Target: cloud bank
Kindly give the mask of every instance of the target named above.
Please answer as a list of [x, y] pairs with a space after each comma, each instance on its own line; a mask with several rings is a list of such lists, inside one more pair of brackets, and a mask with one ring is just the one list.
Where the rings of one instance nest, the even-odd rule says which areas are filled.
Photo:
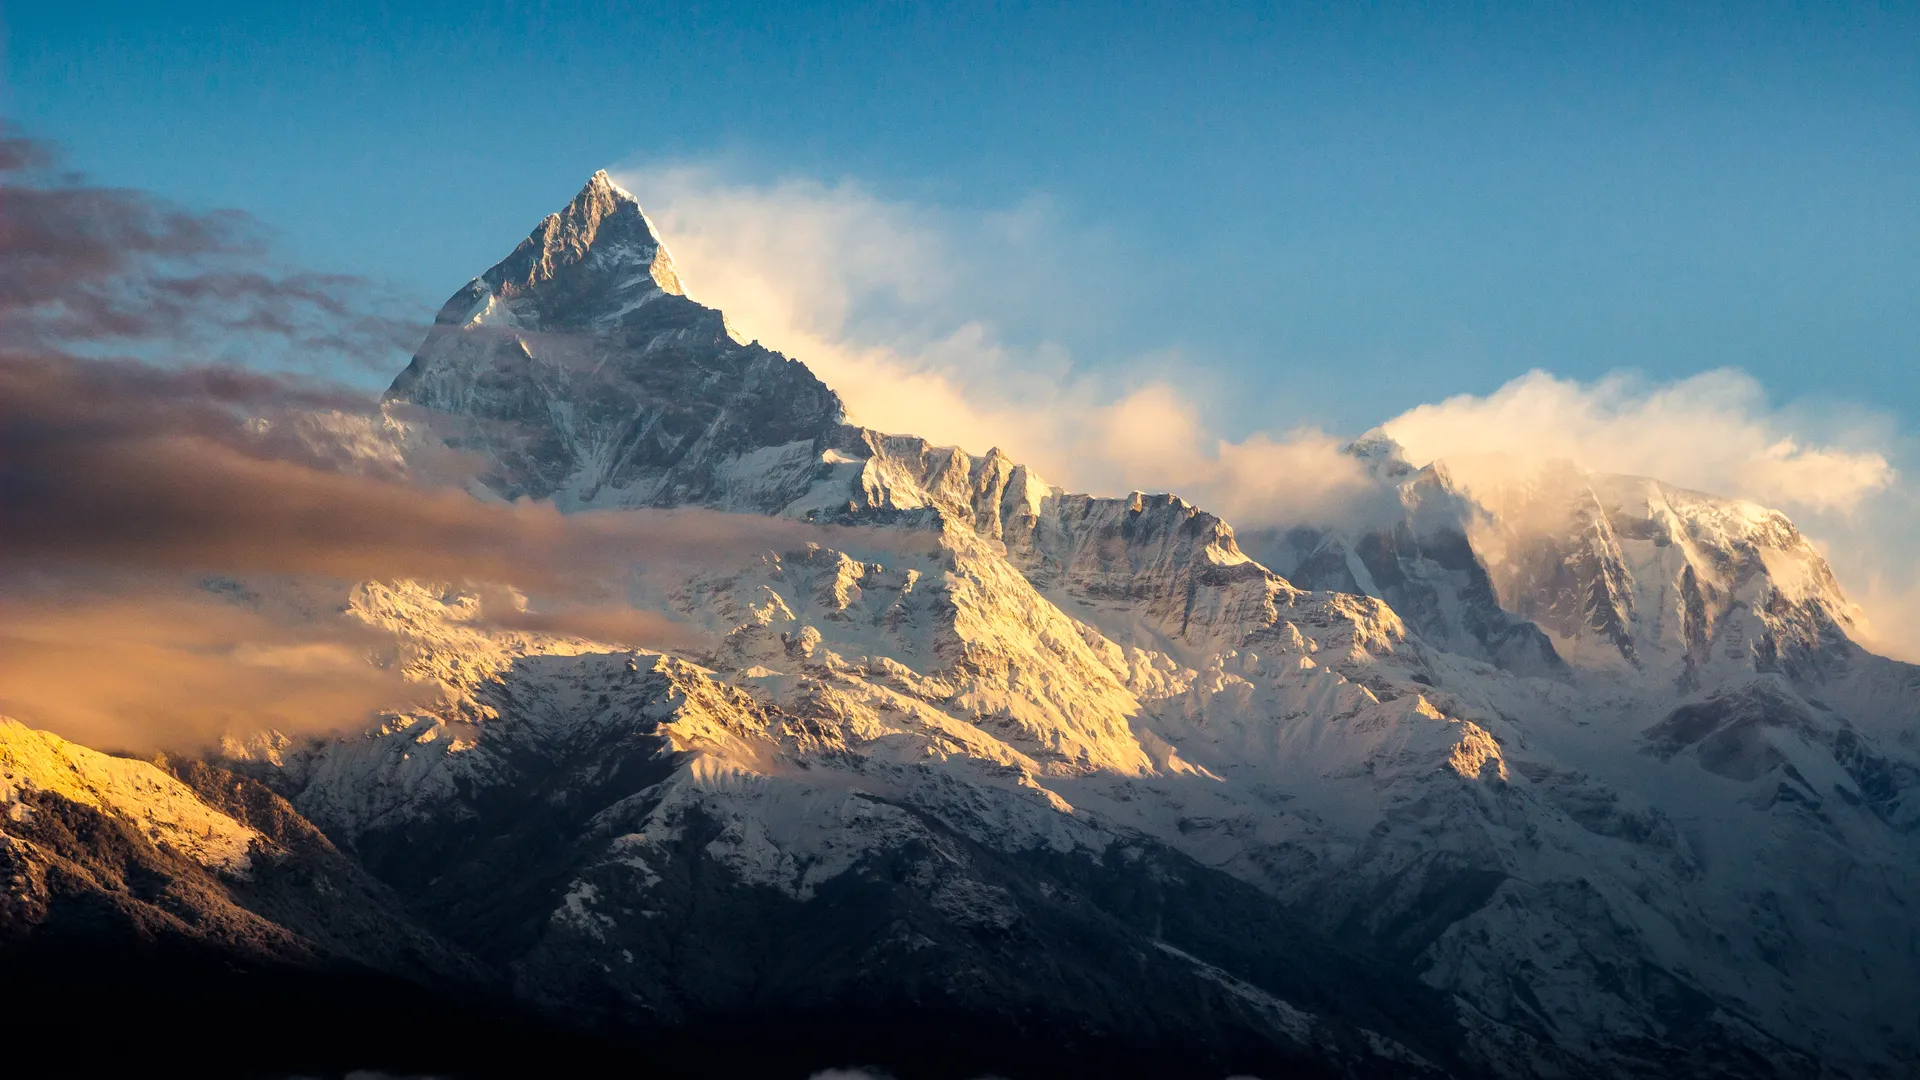
[[426, 701], [421, 686], [402, 680], [392, 639], [342, 618], [294, 618], [283, 612], [259, 611], [192, 588], [151, 581], [78, 582], [70, 579], [0, 575], [0, 712], [104, 751], [149, 753], [155, 750], [210, 747], [226, 733], [269, 729], [302, 733], [336, 729], [384, 710]]
[[[903, 535], [696, 509], [561, 513], [549, 504], [488, 502], [455, 487], [422, 485], [391, 458], [359, 456], [353, 437], [390, 423], [369, 400], [307, 381], [227, 369], [162, 369], [135, 362], [0, 354], [0, 682], [0, 709], [73, 738], [121, 750], [205, 744], [226, 729], [271, 727], [290, 732], [332, 730], [413, 699], [382, 666], [367, 663], [379, 643], [344, 620], [279, 609], [240, 610], [191, 585], [208, 574], [330, 583], [394, 579], [511, 584], [541, 597], [536, 607], [496, 589], [483, 607], [483, 620], [499, 627], [665, 649], [701, 645], [690, 629], [622, 602], [636, 572], [745, 564], [766, 550], [793, 551], [818, 542], [858, 550], [911, 542]], [[337, 423], [302, 429], [293, 422], [323, 404]]]
[[[1355, 461], [1339, 452], [1345, 441], [1316, 428], [1226, 437], [1205, 419], [1223, 391], [1185, 373], [1199, 366], [1167, 346], [1084, 365], [1041, 332], [1012, 343], [976, 313], [996, 310], [1069, 309], [1102, 303], [1099, 269], [1031, 257], [1038, 251], [1085, 247], [1050, 216], [1044, 200], [972, 218], [877, 196], [856, 184], [790, 179], [767, 184], [740, 183], [709, 167], [630, 169], [621, 177], [660, 226], [694, 297], [724, 310], [737, 329], [806, 362], [847, 401], [854, 421], [979, 451], [997, 445], [1056, 484], [1099, 493], [1169, 489], [1243, 527], [1343, 519], [1370, 488]], [[1779, 507], [1821, 545], [1867, 617], [1875, 647], [1920, 661], [1920, 575], [1907, 538], [1920, 533], [1920, 501], [1895, 465], [1903, 456], [1892, 425], [1859, 409], [1773, 406], [1755, 379], [1732, 369], [1663, 383], [1621, 373], [1587, 385], [1535, 370], [1484, 396], [1463, 395], [1407, 411], [1384, 424], [1417, 464], [1441, 458], [1461, 464], [1493, 455], [1570, 460], [1593, 470], [1653, 476], [1681, 486]], [[1154, 252], [1109, 246], [1098, 259], [1150, 266]]]
[[1632, 375], [1617, 374], [1587, 385], [1535, 370], [1482, 397], [1462, 395], [1408, 411], [1383, 426], [1415, 462], [1467, 460], [1492, 454], [1570, 460], [1596, 471], [1656, 477], [1682, 487], [1745, 498], [1789, 510], [1847, 513], [1890, 488], [1896, 473], [1884, 452], [1810, 443], [1797, 430], [1796, 418], [1770, 408], [1759, 382], [1736, 370], [1712, 371], [1668, 384], [1651, 384]]
[[1571, 461], [1596, 471], [1651, 476], [1682, 487], [1755, 502], [1785, 511], [1825, 554], [1846, 591], [1865, 613], [1864, 643], [1888, 655], [1920, 663], [1920, 569], [1911, 538], [1920, 534], [1920, 497], [1895, 463], [1901, 444], [1890, 421], [1861, 409], [1774, 407], [1757, 381], [1740, 371], [1719, 369], [1667, 384], [1621, 373], [1587, 385], [1534, 370], [1485, 396], [1462, 395], [1409, 411], [1383, 425], [1417, 463], [1445, 459], [1465, 485], [1508, 478], [1515, 462]]
[[[763, 550], [803, 547], [810, 542], [872, 543], [868, 532], [697, 509], [561, 513], [549, 504], [487, 502], [456, 488], [410, 484], [381, 458], [363, 464], [337, 443], [281, 437], [282, 427], [259, 418], [318, 402], [340, 405], [345, 399], [316, 385], [227, 369], [159, 369], [137, 363], [0, 356], [0, 424], [7, 452], [0, 464], [0, 565], [93, 565], [181, 573], [310, 574], [345, 580], [386, 577], [507, 581], [556, 592], [604, 594], [637, 563], [742, 561]], [[370, 424], [381, 420], [370, 399], [357, 402]]]

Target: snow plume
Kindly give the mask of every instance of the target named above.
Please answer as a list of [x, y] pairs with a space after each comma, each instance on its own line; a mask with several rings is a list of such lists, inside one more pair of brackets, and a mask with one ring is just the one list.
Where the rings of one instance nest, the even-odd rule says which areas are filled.
[[1734, 370], [1713, 371], [1667, 385], [1649, 385], [1633, 376], [1617, 374], [1587, 385], [1535, 370], [1485, 397], [1462, 395], [1411, 410], [1384, 425], [1416, 464], [1444, 458], [1464, 483], [1473, 483], [1471, 462], [1503, 458], [1533, 462], [1569, 460], [1598, 472], [1648, 476], [1700, 491], [1745, 498], [1790, 511], [1850, 512], [1891, 486], [1896, 475], [1885, 454], [1870, 448], [1809, 444], [1795, 429], [1796, 418], [1769, 408], [1762, 387], [1752, 377]]
[[786, 180], [767, 185], [735, 184], [708, 167], [672, 167], [627, 172], [620, 181], [642, 200], [674, 254], [691, 297], [725, 312], [736, 333], [802, 360], [846, 402], [853, 422], [981, 452], [996, 445], [1055, 484], [1096, 493], [1170, 490], [1245, 523], [1329, 512], [1363, 483], [1357, 465], [1338, 453], [1339, 441], [1314, 428], [1230, 442], [1207, 431], [1202, 401], [1190, 393], [1193, 363], [1172, 349], [1121, 358], [1108, 375], [1078, 366], [1069, 351], [1036, 332], [1032, 344], [1015, 344], [977, 313], [1044, 311], [1049, 326], [1093, 318], [1120, 294], [1099, 279], [1151, 258], [1096, 235], [1075, 235], [1058, 223], [1044, 200], [972, 218], [878, 197], [855, 184]]
[[1482, 495], [1553, 465], [1569, 461], [1592, 471], [1654, 477], [1681, 487], [1751, 501], [1785, 511], [1822, 548], [1849, 594], [1866, 611], [1868, 644], [1903, 659], [1920, 660], [1920, 571], [1912, 554], [1911, 537], [1920, 531], [1920, 499], [1894, 466], [1896, 440], [1887, 421], [1864, 413], [1771, 407], [1759, 382], [1739, 371], [1721, 369], [1663, 385], [1620, 373], [1587, 385], [1534, 370], [1486, 396], [1462, 395], [1408, 411], [1383, 425], [1416, 466], [1441, 459], [1459, 484]]

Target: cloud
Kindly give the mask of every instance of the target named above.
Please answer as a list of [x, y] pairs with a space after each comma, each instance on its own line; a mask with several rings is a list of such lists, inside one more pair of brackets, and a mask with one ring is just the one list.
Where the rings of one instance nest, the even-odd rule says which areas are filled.
[[[1152, 250], [1073, 235], [1038, 198], [999, 213], [965, 215], [878, 196], [857, 184], [788, 179], [766, 184], [739, 183], [711, 167], [674, 166], [630, 170], [622, 177], [660, 227], [695, 298], [726, 311], [735, 328], [805, 362], [844, 398], [854, 421], [979, 451], [997, 445], [1056, 484], [1107, 495], [1133, 490], [1173, 491], [1241, 526], [1337, 521], [1367, 511], [1374, 493], [1356, 462], [1339, 451], [1345, 440], [1315, 428], [1226, 438], [1209, 427], [1209, 407], [1224, 390], [1192, 376], [1205, 365], [1162, 343], [1087, 365], [1048, 338], [1043, 310], [1060, 315], [1113, 303], [1111, 266], [1153, 266]], [[1836, 408], [1773, 408], [1756, 380], [1736, 371], [1715, 371], [1663, 385], [1625, 374], [1585, 384], [1534, 371], [1485, 396], [1464, 395], [1405, 412], [1386, 425], [1417, 461], [1445, 458], [1468, 475], [1495, 455], [1572, 460], [1595, 470], [1656, 476], [1673, 484], [1780, 507], [1825, 546], [1843, 583], [1866, 610], [1877, 647], [1920, 659], [1920, 580], [1903, 538], [1920, 533], [1920, 514], [1894, 466], [1892, 430], [1885, 420]], [[1014, 343], [983, 315], [1011, 312], [1040, 328]]]
[[1713, 371], [1668, 384], [1655, 384], [1621, 373], [1587, 385], [1535, 370], [1482, 397], [1461, 395], [1408, 411], [1383, 426], [1417, 464], [1439, 459], [1462, 463], [1499, 455], [1538, 461], [1571, 460], [1596, 471], [1656, 477], [1682, 487], [1745, 498], [1784, 509], [1844, 513], [1890, 488], [1896, 474], [1886, 455], [1878, 450], [1809, 443], [1795, 428], [1794, 417], [1769, 408], [1763, 387], [1751, 377], [1734, 369]]
[[1889, 421], [1859, 409], [1773, 406], [1758, 381], [1740, 371], [1719, 369], [1666, 384], [1623, 373], [1585, 384], [1534, 370], [1485, 396], [1461, 395], [1408, 411], [1382, 425], [1416, 464], [1445, 459], [1455, 477], [1469, 488], [1490, 486], [1514, 478], [1515, 471], [1566, 460], [1596, 471], [1654, 477], [1679, 486], [1785, 510], [1826, 555], [1849, 596], [1867, 615], [1863, 636], [1877, 651], [1920, 662], [1920, 578], [1910, 538], [1920, 532], [1920, 500], [1895, 466], [1898, 444]]
[[[1043, 199], [998, 212], [965, 216], [878, 197], [856, 184], [792, 179], [761, 185], [732, 182], [711, 168], [679, 166], [626, 171], [620, 181], [639, 196], [672, 251], [691, 296], [724, 311], [738, 333], [802, 360], [844, 399], [854, 422], [980, 453], [996, 445], [1055, 484], [1098, 493], [1169, 489], [1246, 524], [1326, 511], [1362, 483], [1356, 464], [1338, 453], [1339, 441], [1315, 428], [1229, 441], [1210, 434], [1202, 421], [1203, 403], [1183, 390], [1197, 365], [1164, 346], [1086, 366], [1043, 333], [1027, 344], [1009, 342], [981, 313], [1052, 309], [1065, 321], [1114, 301], [1103, 266], [1136, 265], [1152, 255], [1073, 233], [1054, 220]], [[1068, 269], [1060, 252], [1077, 250], [1088, 260]]]
[[398, 673], [394, 641], [350, 620], [335, 617], [289, 618], [224, 601], [203, 591], [121, 581], [108, 588], [89, 588], [75, 581], [0, 576], [0, 711], [73, 740], [113, 752], [210, 747], [226, 732], [276, 729], [295, 734], [334, 730], [375, 713], [424, 700], [422, 687], [406, 683]]
[[[1890, 556], [1876, 549], [1871, 549], [1865, 558], [1854, 556], [1836, 559], [1828, 552], [1852, 598], [1865, 613], [1865, 622], [1860, 628], [1861, 641], [1876, 652], [1920, 665], [1920, 581], [1911, 564], [1912, 555], [1909, 547], [1906, 552]], [[1906, 559], [1906, 565], [1893, 565], [1900, 558]]]
[[[321, 404], [351, 404], [346, 392], [256, 373], [218, 369], [160, 369], [135, 363], [0, 356], [0, 425], [7, 452], [0, 460], [0, 565], [103, 565], [171, 572], [310, 574], [345, 580], [390, 577], [503, 581], [554, 591], [589, 593], [621, 578], [635, 563], [740, 561], [768, 549], [786, 550], [836, 540], [860, 547], [886, 543], [870, 531], [817, 526], [795, 521], [701, 510], [607, 511], [563, 515], [549, 504], [487, 502], [456, 488], [413, 485], [389, 461], [360, 459], [338, 443], [283, 436], [284, 424], [262, 424], [258, 416]], [[371, 423], [380, 417], [369, 399], [358, 403]]]
[[[708, 169], [680, 167], [626, 174], [621, 181], [638, 193], [673, 251], [692, 296], [724, 311], [737, 332], [801, 359], [843, 397], [855, 422], [982, 451], [1004, 441], [1042, 471], [1059, 472], [1065, 463], [1048, 459], [1063, 412], [1084, 412], [1089, 388], [1075, 383], [1064, 353], [1046, 344], [1015, 351], [997, 340], [992, 328], [963, 312], [972, 285], [997, 260], [949, 239], [958, 223], [945, 222], [931, 210], [877, 198], [850, 182], [832, 186], [793, 179], [762, 187], [728, 183]], [[1008, 242], [986, 220], [968, 223], [982, 247]]]
[[71, 174], [52, 171], [58, 157], [50, 146], [0, 127], [0, 347], [89, 352], [133, 347], [149, 358], [205, 357], [213, 345], [245, 348], [254, 364], [271, 360], [312, 369], [340, 366], [385, 369], [423, 333], [425, 311], [396, 291], [353, 276], [291, 270], [271, 262], [265, 229], [239, 211], [191, 212], [133, 190], [94, 186]]

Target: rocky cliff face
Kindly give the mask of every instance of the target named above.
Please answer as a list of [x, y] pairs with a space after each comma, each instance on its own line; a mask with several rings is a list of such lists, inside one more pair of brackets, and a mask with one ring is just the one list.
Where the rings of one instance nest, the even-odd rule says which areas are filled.
[[[1097, 1061], [1111, 1074], [1155, 1075], [1894, 1076], [1920, 1066], [1910, 1004], [1920, 992], [1915, 822], [1919, 673], [1853, 645], [1847, 606], [1818, 555], [1779, 514], [1642, 480], [1551, 469], [1509, 491], [1463, 491], [1443, 464], [1415, 469], [1380, 437], [1356, 443], [1390, 510], [1362, 526], [1236, 532], [1173, 494], [1068, 494], [996, 451], [980, 456], [845, 424], [838, 400], [799, 363], [731, 336], [721, 316], [684, 296], [665, 250], [633, 199], [599, 176], [505, 260], [453, 298], [388, 401], [484, 464], [479, 478], [500, 497], [550, 499], [563, 508], [697, 505], [883, 529], [891, 541], [861, 552], [820, 545], [636, 581], [630, 598], [704, 632], [712, 645], [684, 653], [497, 629], [462, 586], [361, 584], [341, 613], [405, 642], [409, 677], [441, 688], [440, 705], [402, 710], [354, 738], [231, 746], [223, 765], [259, 779], [402, 901], [411, 918], [549, 1016], [663, 1045], [746, 1022], [780, 1034], [787, 1068], [871, 1061], [902, 1075], [1040, 1075]], [[715, 1049], [710, 1075], [741, 1064]]]
[[684, 297], [669, 255], [637, 204], [601, 173], [560, 213], [548, 217], [510, 256], [448, 300], [421, 350], [389, 390], [388, 399], [461, 420], [446, 431], [449, 443], [483, 457], [483, 482], [505, 497], [551, 499], [564, 507], [708, 504], [745, 509], [773, 509], [794, 497], [792, 476], [815, 462], [840, 424], [842, 405], [803, 365], [758, 346], [736, 342], [721, 315]]
[[1805, 682], [1836, 674], [1855, 616], [1823, 558], [1783, 514], [1750, 504], [1715, 498], [1643, 478], [1597, 475], [1568, 467], [1544, 471], [1533, 483], [1497, 488], [1488, 497], [1498, 508], [1481, 542], [1493, 569], [1495, 585], [1505, 605], [1541, 624], [1596, 669], [1621, 661], [1647, 677], [1672, 680], [1677, 690], [1690, 690], [1753, 672], [1781, 672]]

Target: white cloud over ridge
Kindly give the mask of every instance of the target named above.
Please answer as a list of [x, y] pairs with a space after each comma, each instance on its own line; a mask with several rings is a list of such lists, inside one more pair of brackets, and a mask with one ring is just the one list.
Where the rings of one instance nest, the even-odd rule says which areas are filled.
[[1501, 480], [1516, 460], [1537, 463], [1564, 459], [1596, 471], [1654, 477], [1678, 486], [1782, 509], [1822, 549], [1851, 598], [1865, 612], [1865, 642], [1882, 653], [1920, 663], [1920, 569], [1911, 538], [1920, 533], [1920, 499], [1893, 464], [1895, 438], [1888, 421], [1852, 409], [1775, 408], [1756, 379], [1738, 370], [1722, 369], [1663, 384], [1623, 372], [1586, 384], [1534, 370], [1484, 396], [1462, 395], [1407, 411], [1383, 425], [1416, 463], [1445, 459], [1469, 489], [1479, 480]]
[[1362, 482], [1356, 463], [1338, 453], [1341, 441], [1312, 428], [1227, 442], [1206, 429], [1201, 403], [1180, 389], [1184, 359], [1174, 350], [1145, 351], [1097, 371], [1076, 364], [1066, 348], [1050, 341], [1010, 344], [976, 314], [987, 305], [1043, 292], [1058, 306], [1088, 303], [1097, 286], [1062, 282], [1036, 254], [1063, 241], [1039, 204], [965, 219], [879, 198], [856, 185], [791, 180], [760, 186], [732, 183], [708, 169], [680, 167], [626, 173], [619, 180], [639, 196], [674, 252], [692, 297], [724, 310], [737, 332], [804, 361], [843, 397], [855, 422], [981, 453], [996, 445], [1053, 483], [1084, 491], [1171, 490], [1238, 521], [1324, 513]]
[[[1368, 485], [1355, 461], [1338, 451], [1345, 440], [1315, 428], [1225, 438], [1207, 424], [1211, 396], [1192, 359], [1167, 346], [1086, 365], [1041, 333], [1010, 342], [981, 312], [1048, 309], [1069, 313], [1113, 301], [1088, 261], [1143, 262], [1152, 251], [1100, 251], [1079, 265], [1059, 254], [1077, 243], [1038, 201], [1003, 212], [969, 216], [878, 196], [856, 184], [793, 179], [764, 184], [739, 183], [708, 167], [631, 170], [621, 177], [658, 223], [697, 299], [724, 310], [738, 331], [802, 360], [843, 397], [855, 422], [980, 452], [996, 445], [1058, 485], [1098, 493], [1173, 491], [1241, 526], [1322, 520], [1344, 515]], [[1383, 424], [1416, 463], [1501, 456], [1571, 460], [1593, 470], [1653, 476], [1677, 485], [1781, 508], [1822, 545], [1852, 597], [1865, 609], [1876, 648], [1920, 661], [1920, 574], [1908, 538], [1920, 533], [1920, 499], [1901, 481], [1892, 426], [1883, 419], [1826, 408], [1773, 406], [1754, 378], [1725, 368], [1666, 383], [1621, 373], [1587, 384], [1532, 370], [1485, 396], [1462, 395], [1407, 411]]]
[[1848, 513], [1892, 484], [1896, 475], [1886, 456], [1877, 450], [1806, 444], [1794, 431], [1790, 418], [1768, 407], [1763, 389], [1753, 377], [1727, 368], [1656, 386], [1630, 374], [1615, 374], [1587, 385], [1535, 369], [1482, 398], [1467, 394], [1410, 410], [1383, 425], [1415, 462], [1494, 454], [1571, 460], [1596, 471], [1656, 477], [1679, 486], [1745, 498], [1790, 510]]

